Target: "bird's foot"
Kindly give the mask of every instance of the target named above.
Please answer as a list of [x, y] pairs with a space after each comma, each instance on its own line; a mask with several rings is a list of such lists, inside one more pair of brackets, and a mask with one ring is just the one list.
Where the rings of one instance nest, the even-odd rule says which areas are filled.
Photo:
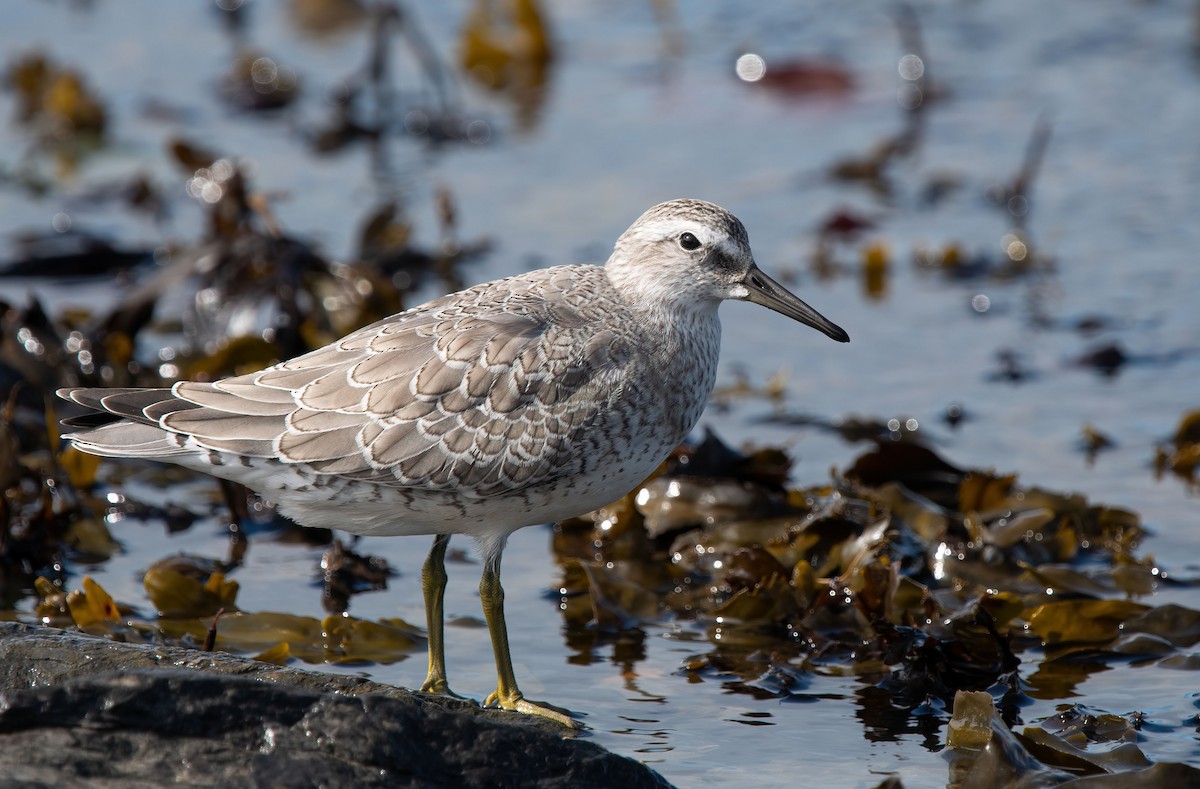
[[464, 700], [468, 697], [461, 696], [450, 689], [446, 678], [430, 675], [420, 687], [420, 692], [430, 693], [456, 699]]
[[498, 690], [488, 696], [484, 703], [485, 707], [497, 706], [504, 709], [545, 718], [553, 721], [571, 729], [582, 729], [582, 724], [572, 718], [568, 710], [543, 702], [537, 702], [525, 699], [519, 690], [509, 694], [503, 694]]

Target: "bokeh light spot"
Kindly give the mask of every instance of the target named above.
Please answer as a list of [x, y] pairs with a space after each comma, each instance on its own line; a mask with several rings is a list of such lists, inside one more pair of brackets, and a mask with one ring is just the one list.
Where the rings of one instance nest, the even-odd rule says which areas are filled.
[[907, 54], [900, 58], [898, 65], [898, 70], [901, 77], [906, 80], [911, 81], [915, 81], [921, 79], [924, 74], [924, 65], [922, 59], [918, 56], [914, 54]]
[[468, 141], [474, 144], [481, 145], [487, 143], [491, 137], [491, 131], [490, 127], [486, 122], [479, 120], [471, 121], [467, 126], [466, 133]]
[[1022, 261], [1027, 257], [1028, 253], [1027, 246], [1023, 240], [1014, 234], [1008, 234], [1004, 236], [1003, 241], [1005, 252], [1010, 259], [1014, 261]]
[[766, 72], [766, 65], [764, 59], [759, 55], [752, 53], [747, 53], [738, 57], [735, 66], [735, 70], [738, 77], [744, 81], [749, 82], [755, 82], [761, 80]]
[[275, 63], [270, 58], [262, 57], [254, 61], [251, 67], [251, 76], [255, 83], [266, 85], [274, 84], [278, 76], [278, 69]]

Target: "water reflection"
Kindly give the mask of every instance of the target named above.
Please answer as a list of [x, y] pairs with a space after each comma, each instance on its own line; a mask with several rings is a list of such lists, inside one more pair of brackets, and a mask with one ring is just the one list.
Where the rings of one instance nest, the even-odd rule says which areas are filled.
[[[710, 433], [705, 446], [679, 452], [657, 478], [605, 510], [555, 528], [554, 545], [563, 571], [559, 603], [572, 664], [598, 663], [598, 649], [609, 646], [629, 692], [642, 696], [637, 680], [638, 664], [648, 659], [647, 633], [673, 621], [667, 637], [696, 646], [676, 672], [690, 684], [715, 683], [723, 692], [766, 702], [808, 703], [838, 696], [827, 691], [830, 677], [854, 677], [864, 735], [870, 741], [899, 741], [916, 733], [931, 751], [941, 748], [940, 733], [957, 690], [990, 692], [1006, 725], [1015, 725], [1034, 698], [1067, 697], [1092, 669], [1079, 645], [1114, 638], [1114, 618], [1151, 610], [1139, 604], [1074, 599], [1071, 595], [1119, 587], [1133, 594], [1152, 594], [1156, 570], [1145, 562], [1112, 564], [1115, 553], [1126, 557], [1140, 530], [1129, 512], [1087, 508], [1075, 498], [1018, 489], [1014, 478], [956, 470], [912, 440], [886, 443], [857, 463], [831, 490], [788, 491], [763, 470], [780, 468], [721, 446]], [[771, 494], [747, 510], [713, 500], [731, 481]], [[1086, 554], [1109, 564], [1108, 578], [1086, 578], [1078, 561]], [[884, 427], [917, 435], [919, 421], [911, 417]], [[1061, 644], [1039, 655], [1035, 636]], [[1146, 626], [1128, 623], [1137, 632], [1156, 633], [1148, 618]], [[1064, 622], [1078, 620], [1094, 624], [1065, 630]], [[662, 507], [670, 507], [670, 520], [656, 520]], [[725, 719], [752, 726], [764, 720]], [[654, 487], [671, 495], [647, 494]]]
[[517, 131], [529, 132], [536, 126], [549, 89], [554, 53], [546, 15], [536, 0], [476, 0], [464, 19], [459, 42], [459, 56], [462, 73], [475, 84], [512, 104]]
[[856, 701], [855, 718], [861, 722], [864, 739], [870, 742], [897, 742], [911, 738], [918, 738], [921, 746], [930, 751], [940, 751], [944, 746], [942, 730], [950, 716], [946, 709], [935, 702], [915, 711], [905, 705], [895, 705], [891, 693], [881, 688], [872, 686], [858, 689], [855, 693]]

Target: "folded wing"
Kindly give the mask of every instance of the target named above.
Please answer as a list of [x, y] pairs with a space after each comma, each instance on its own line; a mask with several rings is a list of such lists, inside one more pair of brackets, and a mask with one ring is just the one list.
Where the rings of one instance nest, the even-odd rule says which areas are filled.
[[302, 464], [315, 473], [373, 479], [382, 484], [457, 490], [468, 495], [486, 496], [533, 486], [556, 477], [577, 449], [575, 440], [621, 393], [622, 366], [628, 356], [613, 333], [594, 330], [558, 310], [554, 316], [496, 311], [467, 315], [437, 311], [409, 312], [362, 329], [334, 344], [264, 370], [212, 383], [180, 382], [170, 389], [70, 389], [59, 392], [68, 399], [122, 419], [66, 436], [80, 449], [89, 453], [170, 460], [198, 451]]

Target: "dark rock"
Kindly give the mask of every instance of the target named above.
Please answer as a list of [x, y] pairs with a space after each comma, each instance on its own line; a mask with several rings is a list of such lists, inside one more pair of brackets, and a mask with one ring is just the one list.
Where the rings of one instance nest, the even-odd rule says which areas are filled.
[[127, 785], [316, 786], [587, 786], [662, 787], [669, 785], [649, 768], [579, 739], [564, 739], [564, 729], [548, 722], [480, 708], [469, 702], [420, 694], [355, 678], [278, 667], [221, 653], [117, 643], [72, 632], [0, 622], [0, 772], [7, 785]]

